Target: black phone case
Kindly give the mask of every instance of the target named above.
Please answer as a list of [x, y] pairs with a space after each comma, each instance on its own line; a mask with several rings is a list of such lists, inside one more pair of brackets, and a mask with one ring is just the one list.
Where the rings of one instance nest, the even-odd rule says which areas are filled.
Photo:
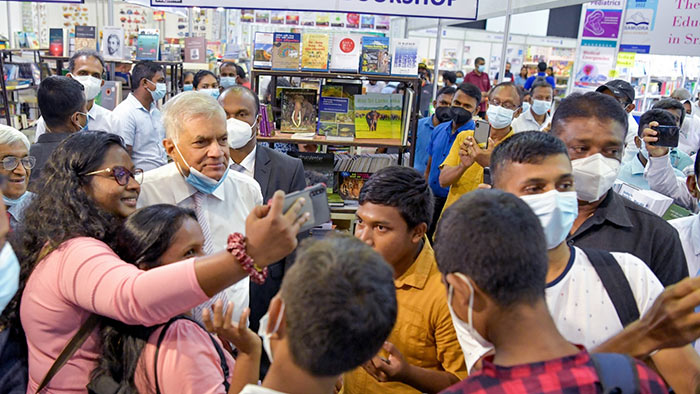
[[676, 126], [657, 126], [654, 130], [658, 132], [657, 136], [659, 140], [653, 144], [654, 146], [671, 147], [677, 147], [679, 143], [680, 129]]

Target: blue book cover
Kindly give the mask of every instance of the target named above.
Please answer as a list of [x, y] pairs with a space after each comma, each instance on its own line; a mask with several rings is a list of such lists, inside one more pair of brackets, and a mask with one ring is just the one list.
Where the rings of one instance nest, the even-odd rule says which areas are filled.
[[360, 69], [360, 73], [364, 74], [385, 75], [389, 75], [391, 61], [389, 51], [389, 44], [390, 42], [388, 37], [364, 36], [362, 39], [362, 47]]
[[158, 60], [159, 52], [159, 34], [139, 34], [137, 40], [137, 45], [136, 60], [149, 60], [154, 61]]

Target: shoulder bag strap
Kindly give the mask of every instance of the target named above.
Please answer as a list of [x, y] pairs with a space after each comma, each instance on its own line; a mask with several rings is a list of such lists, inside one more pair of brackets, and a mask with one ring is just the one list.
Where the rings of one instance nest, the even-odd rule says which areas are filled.
[[640, 394], [640, 384], [635, 362], [630, 356], [621, 354], [609, 353], [599, 353], [590, 355], [599, 378], [603, 394]]
[[582, 248], [588, 257], [600, 279], [614, 306], [623, 328], [640, 318], [640, 314], [636, 301], [628, 280], [617, 261], [612, 254], [606, 251], [596, 249]]
[[78, 331], [68, 343], [59, 355], [46, 374], [36, 391], [37, 394], [42, 391], [48, 384], [51, 380], [65, 364], [75, 353], [87, 339], [99, 322], [101, 318], [97, 315], [91, 314]]

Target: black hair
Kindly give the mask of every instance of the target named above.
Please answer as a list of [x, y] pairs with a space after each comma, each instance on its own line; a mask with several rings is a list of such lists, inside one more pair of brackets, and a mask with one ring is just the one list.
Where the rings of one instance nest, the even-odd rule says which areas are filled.
[[42, 248], [46, 245], [53, 251], [66, 241], [79, 237], [90, 237], [104, 242], [114, 249], [115, 237], [123, 219], [102, 209], [87, 193], [86, 188], [91, 182], [91, 178], [84, 175], [90, 172], [99, 170], [109, 149], [116, 146], [126, 150], [121, 137], [110, 133], [94, 131], [86, 131], [72, 134], [58, 145], [49, 157], [37, 182], [37, 189], [40, 190], [31, 201], [24, 212], [24, 218], [17, 231], [11, 233], [11, 243], [21, 264], [20, 279], [20, 288], [4, 312], [0, 321], [0, 326], [19, 319], [19, 303], [25, 285], [36, 264]]
[[206, 70], [199, 70], [195, 75], [193, 81], [193, 88], [197, 90], [198, 86], [203, 78], [207, 76], [212, 76], [218, 83], [218, 79], [214, 73], [210, 71]]
[[37, 93], [37, 101], [43, 118], [46, 124], [49, 129], [61, 127], [68, 123], [70, 118], [74, 113], [79, 112], [84, 108], [86, 102], [83, 85], [76, 80], [68, 77], [60, 76], [49, 76], [40, 83]]
[[618, 123], [626, 135], [628, 127], [628, 115], [616, 99], [608, 95], [596, 92], [588, 92], [584, 94], [578, 93], [573, 93], [561, 101], [554, 114], [551, 124], [551, 133], [558, 136], [564, 131], [566, 121], [576, 118], [593, 118], [603, 121], [612, 121]]
[[90, 50], [83, 50], [75, 52], [70, 58], [69, 61], [69, 70], [72, 74], [75, 69], [75, 63], [77, 59], [81, 57], [85, 57], [89, 58], [91, 57], [97, 59], [100, 63], [104, 73], [105, 67], [105, 63], [103, 58], [98, 52]]
[[443, 74], [443, 80], [452, 83], [450, 84], [455, 84], [457, 78], [456, 73], [455, 73], [451, 71], [445, 71]]
[[449, 87], [445, 86], [439, 90], [438, 91], [436, 98], [444, 94], [450, 95], [454, 95], [455, 94], [457, 89], [453, 86]]
[[494, 184], [498, 184], [502, 169], [510, 163], [519, 163], [538, 164], [548, 157], [560, 154], [568, 155], [567, 147], [560, 139], [548, 133], [544, 133], [539, 131], [528, 131], [520, 133], [514, 135], [495, 147], [491, 157], [490, 166]]
[[512, 82], [502, 82], [492, 87], [488, 94], [488, 97], [490, 101], [497, 90], [505, 87], [510, 88], [516, 92], [516, 96], [518, 97], [519, 102], [517, 103], [518, 107], [523, 104], [522, 103], [523, 95], [521, 94], [521, 90]]
[[[694, 164], [694, 171], [696, 179], [696, 183], [697, 182], [697, 178], [700, 177], [700, 160], [698, 159], [700, 156], [700, 155], [696, 155], [696, 158]], [[700, 187], [700, 185], [697, 186]]]
[[[219, 74], [221, 73], [221, 69], [225, 67], [231, 67], [236, 68], [236, 63], [232, 62], [224, 62], [220, 65], [219, 70]], [[237, 68], [236, 71], [237, 73]]]
[[132, 70], [131, 82], [132, 90], [136, 90], [139, 86], [142, 79], [146, 79], [150, 80], [155, 74], [159, 72], [163, 72], [163, 68], [155, 62], [149, 61], [143, 61], [136, 63]]
[[241, 78], [241, 79], [245, 79], [246, 77], [246, 72], [240, 65], [236, 64], [235, 67], [237, 76]]
[[545, 72], [547, 68], [547, 64], [544, 62], [539, 62], [537, 66], [539, 72]]
[[638, 131], [637, 135], [641, 138], [643, 133], [643, 130], [648, 127], [651, 122], [655, 121], [659, 123], [659, 125], [666, 126], [676, 126], [676, 119], [673, 114], [668, 111], [664, 109], [651, 109], [640, 116], [639, 123]]
[[253, 99], [255, 108], [253, 112], [256, 117], [259, 113], [260, 109], [260, 101], [258, 95], [256, 94], [250, 89], [242, 85], [234, 85], [224, 90], [220, 95], [220, 99], [224, 97], [228, 93], [236, 94], [241, 95], [247, 95]]
[[519, 72], [519, 75], [522, 76], [523, 72], [524, 70], [525, 72], [525, 76], [527, 76], [528, 72], [528, 70], [526, 66], [521, 66], [521, 68]]
[[553, 90], [552, 85], [547, 82], [545, 78], [541, 77], [536, 77], [529, 91], [529, 95], [534, 95], [535, 89], [545, 87], [543, 88], [548, 88]]
[[[137, 210], [125, 220], [117, 237], [115, 251], [121, 259], [138, 266], [142, 263], [149, 269], [159, 266], [161, 257], [170, 246], [174, 236], [181, 227], [184, 220], [188, 218], [196, 219], [194, 211], [167, 204], [157, 204]], [[161, 326], [146, 327], [138, 325], [128, 325], [112, 319], [105, 318], [100, 329], [102, 351], [96, 367], [91, 373], [91, 379], [107, 377], [127, 387], [126, 393], [138, 393], [134, 380], [140, 357], [147, 342], [153, 332]]]
[[439, 223], [436, 236], [435, 253], [438, 267], [442, 274], [461, 273], [468, 276], [496, 303], [501, 307], [507, 307], [518, 304], [533, 304], [544, 299], [548, 264], [547, 250], [544, 233], [539, 219], [523, 200], [511, 194], [495, 189], [473, 191], [463, 196], [445, 211]]
[[364, 184], [359, 195], [359, 204], [362, 205], [367, 202], [385, 206], [396, 207], [407, 224], [408, 228], [412, 229], [423, 223], [430, 225], [433, 213], [434, 199], [430, 188], [424, 177], [413, 168], [398, 166], [390, 166], [382, 169], [372, 175]]
[[551, 70], [552, 74], [554, 74], [554, 70], [553, 67], [550, 66], [545, 69], [547, 70]]
[[348, 235], [336, 235], [317, 240], [306, 240], [298, 251], [295, 263], [285, 275], [281, 289], [281, 297], [284, 302], [289, 349], [295, 364], [315, 376], [331, 377], [352, 370], [375, 356], [391, 332], [396, 320], [397, 306], [393, 275], [393, 270], [376, 251], [358, 239]]
[[183, 79], [187, 77], [189, 75], [195, 76], [194, 75], [196, 74], [192, 71], [185, 71], [183, 75]]
[[652, 109], [662, 109], [664, 110], [675, 109], [680, 111], [680, 123], [677, 125], [680, 126], [683, 124], [685, 117], [685, 109], [683, 105], [680, 101], [673, 99], [669, 98], [665, 98], [658, 101], [653, 105]]
[[481, 90], [476, 86], [470, 83], [465, 82], [457, 86], [457, 91], [458, 90], [475, 99], [477, 107], [478, 107], [482, 99]]
[[485, 59], [482, 57], [477, 57], [476, 59], [475, 57], [474, 63], [476, 66], [476, 63], [480, 61], [485, 63]]

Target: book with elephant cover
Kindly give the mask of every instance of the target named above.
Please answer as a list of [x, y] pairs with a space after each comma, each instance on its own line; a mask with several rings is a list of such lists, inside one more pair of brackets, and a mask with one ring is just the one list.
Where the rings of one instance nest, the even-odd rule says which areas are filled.
[[373, 93], [375, 94], [355, 95], [354, 100], [355, 137], [358, 139], [366, 139], [370, 138], [375, 139], [401, 138], [395, 136], [392, 129], [391, 94], [385, 94]]
[[317, 106], [317, 90], [313, 89], [297, 88], [289, 88], [283, 87], [278, 89], [280, 92], [280, 99], [282, 112], [281, 115], [281, 127], [279, 131], [289, 133], [315, 133], [317, 129], [317, 117], [318, 113]]

